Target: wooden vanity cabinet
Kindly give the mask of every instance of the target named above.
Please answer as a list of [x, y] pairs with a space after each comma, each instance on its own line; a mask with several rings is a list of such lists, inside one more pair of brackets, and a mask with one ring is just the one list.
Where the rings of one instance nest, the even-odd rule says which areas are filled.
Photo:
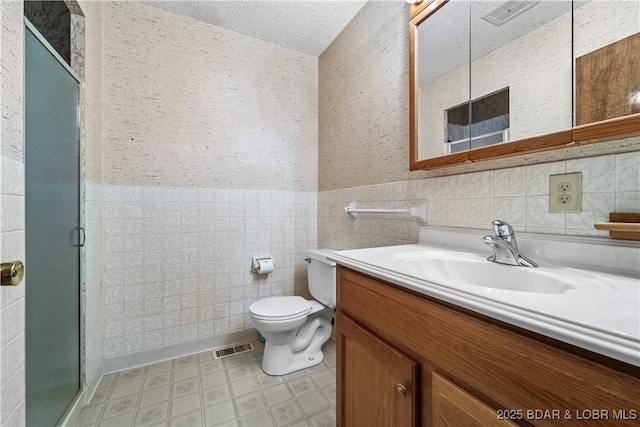
[[337, 335], [337, 426], [424, 426], [481, 427], [527, 425], [546, 426], [580, 425], [615, 426], [640, 426], [640, 368], [560, 342], [339, 266], [338, 270]]
[[342, 362], [343, 382], [342, 401], [351, 411], [345, 411], [343, 421], [345, 425], [382, 426], [401, 426], [416, 425], [416, 395], [414, 391], [417, 384], [417, 362], [406, 356], [364, 329], [348, 317], [344, 317], [341, 324]]

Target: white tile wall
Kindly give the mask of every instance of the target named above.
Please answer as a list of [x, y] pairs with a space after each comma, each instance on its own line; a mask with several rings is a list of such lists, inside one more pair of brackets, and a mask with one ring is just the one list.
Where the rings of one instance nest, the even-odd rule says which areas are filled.
[[[361, 202], [361, 207], [411, 207], [417, 200], [428, 200], [428, 225], [490, 229], [490, 221], [497, 218], [505, 220], [521, 231], [543, 233], [576, 235], [607, 236], [607, 232], [595, 230], [592, 225], [599, 221], [608, 221], [609, 212], [640, 212], [640, 152], [625, 153], [460, 175], [320, 192], [318, 218], [319, 247], [346, 249], [363, 247], [417, 243], [419, 230], [417, 221], [399, 217], [365, 215], [356, 221], [343, 212], [344, 206], [353, 201]], [[548, 213], [549, 174], [581, 172], [583, 183], [583, 208], [581, 213]]]
[[[358, 202], [358, 207], [365, 208], [401, 208], [410, 206], [415, 202], [409, 197], [410, 187], [426, 185], [427, 181], [418, 181], [410, 182], [405, 181], [395, 183], [320, 192], [318, 196], [318, 246], [325, 248], [344, 249], [416, 243], [419, 231], [419, 225], [417, 221], [409, 219], [405, 216], [364, 214], [358, 214], [358, 219], [354, 219], [349, 215], [344, 213], [344, 207], [353, 201]], [[434, 214], [430, 205], [429, 218]]]
[[85, 218], [86, 238], [85, 248], [86, 252], [85, 278], [86, 324], [86, 375], [89, 385], [98, 375], [102, 375], [100, 369], [104, 355], [103, 345], [104, 339], [104, 318], [102, 278], [103, 274], [103, 260], [102, 256], [103, 244], [103, 228], [102, 211], [103, 189], [102, 185], [86, 180]]
[[[267, 191], [228, 189], [125, 186], [104, 185], [103, 206], [103, 292], [105, 329], [104, 354], [106, 358], [238, 331], [249, 328], [248, 306], [259, 298], [279, 295], [306, 294], [306, 272], [303, 257], [307, 249], [316, 247], [317, 233], [317, 193], [311, 192]], [[258, 276], [250, 271], [251, 256], [272, 254], [276, 267], [275, 271], [267, 276]]]
[[[24, 367], [25, 359], [25, 337], [24, 333], [25, 321], [25, 289], [27, 276], [23, 283], [16, 287], [0, 287], [0, 425], [6, 426], [24, 425], [25, 413]], [[24, 164], [2, 156], [0, 166], [0, 211], [2, 215], [0, 230], [0, 256], [3, 261], [25, 260], [24, 229]]]
[[[24, 55], [23, 30], [23, 1], [2, 2], [0, 9], [0, 91], [2, 95], [0, 122], [0, 200], [2, 217], [0, 229], [0, 255], [3, 261], [14, 260], [24, 260], [25, 251], [24, 222], [24, 180], [23, 151], [23, 89], [24, 77], [22, 72]], [[20, 426], [25, 425], [24, 329], [25, 325], [25, 280], [20, 286], [13, 288], [2, 287], [0, 291], [0, 426]]]

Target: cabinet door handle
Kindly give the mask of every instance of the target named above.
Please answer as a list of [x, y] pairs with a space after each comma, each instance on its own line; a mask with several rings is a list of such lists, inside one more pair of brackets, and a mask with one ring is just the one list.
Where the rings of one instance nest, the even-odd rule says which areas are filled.
[[399, 384], [395, 387], [397, 387], [397, 391], [400, 396], [402, 397], [406, 397], [408, 392], [408, 390], [403, 384]]

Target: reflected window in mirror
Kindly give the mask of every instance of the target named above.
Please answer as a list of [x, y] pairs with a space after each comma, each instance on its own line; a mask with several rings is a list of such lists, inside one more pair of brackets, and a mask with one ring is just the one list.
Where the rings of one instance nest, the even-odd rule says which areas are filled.
[[465, 150], [501, 143], [509, 140], [509, 87], [471, 102], [471, 112], [467, 103], [445, 111], [447, 123], [446, 130], [447, 153], [454, 153]]

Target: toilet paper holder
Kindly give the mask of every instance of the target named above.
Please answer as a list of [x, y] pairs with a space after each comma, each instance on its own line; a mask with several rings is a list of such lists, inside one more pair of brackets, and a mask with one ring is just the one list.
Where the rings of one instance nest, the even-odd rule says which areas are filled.
[[259, 261], [264, 261], [271, 260], [274, 266], [275, 266], [275, 262], [274, 264], [273, 261], [272, 256], [258, 256], [256, 257], [252, 257], [252, 272], [259, 273]]

